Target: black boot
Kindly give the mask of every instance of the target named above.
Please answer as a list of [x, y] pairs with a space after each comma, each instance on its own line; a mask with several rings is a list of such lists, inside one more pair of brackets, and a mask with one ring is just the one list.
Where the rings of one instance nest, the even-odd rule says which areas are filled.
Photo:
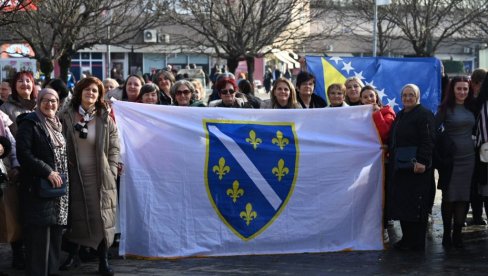
[[99, 258], [99, 267], [98, 271], [100, 275], [109, 276], [110, 276], [114, 275], [114, 272], [108, 262], [108, 250], [107, 246], [106, 241], [102, 241], [99, 246], [98, 248]]
[[12, 255], [12, 268], [16, 269], [21, 270], [25, 269], [25, 251], [23, 245], [23, 241], [17, 241], [11, 243]]
[[79, 247], [78, 245], [73, 243], [69, 243], [68, 248], [68, 253], [69, 253], [68, 257], [64, 262], [59, 269], [59, 270], [64, 271], [72, 270], [80, 266], [81, 262], [78, 252], [79, 252]]
[[444, 222], [443, 228], [443, 232], [442, 245], [447, 248], [448, 248], [452, 246], [451, 231], [451, 222]]
[[452, 203], [446, 201], [442, 201], [441, 206], [441, 210], [443, 225], [443, 234], [442, 245], [445, 247], [451, 247], [452, 245], [452, 241], [451, 237], [452, 233], [452, 223], [453, 219], [452, 218], [453, 210]]
[[459, 248], [463, 248], [464, 246], [462, 239], [462, 233], [461, 235], [463, 224], [454, 224], [452, 238], [452, 243], [454, 247]]

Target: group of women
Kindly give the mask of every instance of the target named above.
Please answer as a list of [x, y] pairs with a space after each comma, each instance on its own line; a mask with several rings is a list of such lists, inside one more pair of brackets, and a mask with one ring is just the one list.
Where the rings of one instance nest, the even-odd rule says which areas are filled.
[[195, 79], [184, 79], [176, 81], [175, 78], [171, 72], [162, 70], [154, 76], [154, 82], [150, 83], [145, 83], [144, 79], [137, 75], [130, 75], [126, 80], [122, 86], [118, 87], [118, 84], [111, 79], [105, 79], [104, 83], [107, 93], [104, 99], [109, 100], [113, 98], [117, 100], [150, 104], [172, 105], [181, 106], [195, 106], [199, 107], [204, 106], [203, 100], [205, 97], [205, 90], [199, 80]]
[[[14, 147], [9, 175], [13, 181], [19, 176], [24, 240], [12, 244], [14, 266], [20, 267], [23, 243], [26, 249], [26, 270], [29, 275], [57, 274], [63, 232], [68, 243], [69, 256], [60, 269], [67, 270], [80, 265], [77, 253], [80, 245], [99, 249], [99, 274], [114, 275], [108, 261], [107, 251], [113, 241], [115, 230], [117, 195], [116, 181], [120, 162], [117, 128], [105, 100], [112, 98], [134, 102], [183, 106], [204, 106], [205, 91], [196, 80], [175, 80], [170, 72], [162, 71], [155, 76], [154, 83], [146, 83], [138, 75], [130, 75], [122, 86], [108, 79], [103, 82], [94, 77], [87, 77], [77, 83], [70, 99], [61, 85], [51, 82], [38, 92], [31, 72], [18, 72], [11, 82], [12, 95], [0, 107], [0, 135], [9, 136]], [[375, 87], [364, 85], [359, 78], [350, 78], [343, 84], [338, 83], [328, 86], [327, 93], [331, 107], [351, 106], [360, 104], [372, 106], [373, 115], [388, 161], [386, 218], [400, 221], [403, 237], [394, 247], [400, 250], [424, 250], [428, 212], [432, 209], [433, 179], [433, 155], [435, 140], [441, 126], [456, 148], [452, 153], [452, 161], [448, 166], [438, 167], [442, 171], [440, 185], [443, 192], [442, 215], [444, 226], [443, 246], [462, 247], [461, 228], [465, 221], [471, 186], [471, 177], [482, 165], [477, 154], [481, 145], [487, 142], [488, 77], [484, 82], [479, 96], [475, 101], [468, 77], [456, 77], [451, 80], [445, 97], [436, 116], [420, 105], [420, 89], [414, 84], [407, 84], [401, 89], [402, 109], [397, 115], [390, 106], [383, 106]], [[238, 83], [230, 74], [216, 79], [215, 88], [220, 99], [209, 102], [210, 107], [259, 108], [282, 109], [322, 108], [327, 106], [326, 102], [315, 94], [315, 77], [306, 71], [297, 76], [296, 86], [283, 77], [275, 81], [269, 100], [252, 102], [252, 98], [240, 95]], [[53, 190], [66, 186], [67, 193], [53, 198], [41, 197], [38, 184], [47, 180]], [[8, 148], [0, 138], [0, 156], [4, 158], [3, 150]], [[476, 150], [472, 138], [473, 129], [477, 129], [477, 145]]]
[[[434, 168], [438, 169], [440, 176], [438, 188], [442, 190], [442, 201], [441, 210], [444, 228], [442, 244], [447, 248], [453, 247], [460, 248], [464, 246], [461, 233], [465, 223], [471, 194], [473, 174], [477, 177], [476, 185], [480, 186], [475, 190], [488, 195], [487, 164], [480, 161], [479, 153], [481, 145], [488, 142], [488, 78], [484, 78], [479, 94], [475, 101], [469, 77], [455, 77], [450, 81], [436, 116], [420, 104], [420, 88], [414, 84], [406, 84], [401, 91], [402, 109], [397, 115], [390, 106], [383, 106], [377, 92], [374, 87], [363, 84], [359, 78], [352, 77], [346, 80], [345, 84], [337, 83], [331, 84], [326, 91], [330, 102], [330, 107], [338, 107], [360, 105], [371, 105], [373, 109], [373, 118], [385, 149], [386, 161], [386, 189], [385, 220], [399, 220], [402, 231], [402, 239], [394, 245], [395, 249], [421, 251], [425, 250], [425, 239], [428, 217], [432, 210], [435, 193]], [[277, 80], [271, 92], [271, 100], [262, 104], [266, 108], [318, 108], [326, 106], [325, 102], [313, 93], [315, 84], [314, 76], [306, 72], [301, 72], [297, 77], [297, 89], [296, 98], [293, 85], [284, 79]], [[451, 157], [444, 159], [434, 167], [433, 161], [434, 151], [450, 152]], [[441, 136], [447, 136], [451, 144], [449, 148], [441, 148]], [[472, 137], [476, 128], [477, 143], [476, 147]]]
[[72, 97], [63, 110], [59, 110], [61, 102], [60, 95], [49, 84], [39, 91], [35, 88], [33, 74], [24, 71], [16, 74], [11, 83], [12, 93], [7, 101], [0, 106], [1, 114], [9, 115], [6, 120], [11, 121], [9, 128], [15, 136], [18, 165], [12, 163], [11, 170], [20, 170], [18, 181], [9, 172], [11, 182], [18, 182], [21, 213], [20, 219], [23, 226], [23, 240], [13, 243], [13, 265], [17, 268], [24, 266], [24, 254], [23, 249], [25, 245], [25, 267], [27, 275], [50, 275], [59, 274], [62, 233], [72, 249], [69, 256], [61, 268], [68, 269], [73, 267], [78, 245], [98, 248], [99, 258], [99, 267], [98, 272], [102, 275], [114, 275], [113, 269], [109, 266], [107, 253], [115, 235], [116, 183], [119, 159], [119, 145], [116, 125], [110, 116], [104, 100], [104, 87], [101, 81], [93, 77], [84, 78], [75, 86]]

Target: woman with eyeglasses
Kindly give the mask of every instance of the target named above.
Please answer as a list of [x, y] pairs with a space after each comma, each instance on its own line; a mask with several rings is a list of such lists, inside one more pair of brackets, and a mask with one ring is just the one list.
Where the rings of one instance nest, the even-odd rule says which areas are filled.
[[26, 251], [26, 275], [52, 275], [58, 273], [63, 228], [68, 222], [68, 210], [69, 198], [67, 194], [46, 198], [41, 196], [39, 189], [41, 179], [46, 180], [52, 188], [59, 188], [63, 185], [69, 186], [66, 176], [67, 170], [66, 144], [62, 132], [62, 125], [56, 114], [59, 107], [59, 97], [56, 91], [46, 87], [40, 91], [35, 111], [24, 116], [19, 119], [18, 138], [16, 142], [18, 160], [21, 166], [20, 176], [21, 182], [21, 193]]
[[444, 174], [440, 174], [439, 181], [439, 186], [442, 190], [442, 197], [441, 210], [443, 221], [444, 230], [442, 244], [446, 247], [453, 246], [457, 248], [463, 248], [463, 243], [461, 234], [466, 218], [466, 209], [470, 200], [471, 182], [475, 164], [475, 150], [472, 136], [472, 132], [476, 119], [474, 113], [474, 99], [473, 92], [470, 88], [470, 81], [468, 77], [461, 76], [459, 77], [454, 77], [450, 82], [447, 89], [447, 93], [436, 115], [436, 127], [443, 126], [446, 133], [453, 141], [454, 145], [452, 160], [452, 165], [446, 178]]
[[430, 197], [432, 189], [432, 155], [434, 144], [434, 116], [431, 111], [423, 107], [420, 103], [420, 90], [416, 84], [406, 84], [401, 91], [401, 96], [403, 108], [397, 115], [392, 125], [389, 144], [389, 170], [390, 180], [388, 184], [388, 219], [399, 220], [403, 235], [400, 241], [393, 245], [395, 249], [407, 251], [425, 251], [425, 238], [427, 226], [428, 214], [431, 208], [430, 203]]
[[364, 84], [360, 78], [356, 77], [350, 77], [352, 78], [348, 78], [345, 82], [346, 90], [346, 103], [350, 106], [360, 105], [361, 103], [360, 96], [360, 92], [361, 90], [364, 86]]
[[271, 96], [270, 100], [264, 100], [260, 108], [265, 109], [302, 109], [301, 105], [298, 103], [296, 93], [293, 85], [288, 79], [284, 78], [278, 78], [275, 82], [271, 91]]
[[69, 270], [79, 265], [78, 249], [80, 245], [98, 249], [99, 259], [98, 272], [102, 275], [113, 275], [114, 273], [108, 262], [108, 249], [113, 242], [115, 231], [115, 218], [117, 203], [117, 193], [116, 180], [118, 171], [119, 153], [119, 145], [117, 128], [107, 109], [104, 99], [104, 87], [102, 82], [94, 77], [88, 77], [79, 81], [74, 89], [74, 95], [69, 107], [60, 116], [63, 123], [63, 132], [66, 139], [69, 164], [70, 194], [69, 227], [65, 235], [66, 239], [70, 242], [68, 259], [61, 266], [60, 270]]
[[236, 97], [238, 87], [236, 82], [234, 78], [222, 77], [218, 79], [215, 88], [218, 93], [220, 100], [214, 100], [209, 103], [209, 107], [222, 107], [243, 108], [253, 108], [241, 98]]
[[171, 95], [174, 100], [174, 106], [188, 106], [205, 107], [205, 104], [201, 101], [197, 100], [198, 94], [193, 84], [189, 81], [184, 79], [185, 80], [179, 80], [175, 82], [171, 89]]

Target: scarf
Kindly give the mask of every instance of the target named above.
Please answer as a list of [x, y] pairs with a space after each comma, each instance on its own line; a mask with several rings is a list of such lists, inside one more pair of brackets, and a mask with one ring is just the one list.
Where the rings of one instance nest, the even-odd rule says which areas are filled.
[[23, 99], [20, 97], [18, 97], [19, 102], [22, 107], [28, 110], [34, 110], [35, 107], [36, 109], [36, 100], [34, 99]]
[[[58, 100], [59, 103], [59, 98], [56, 92], [52, 89], [47, 88], [42, 90], [40, 92], [37, 100], [33, 102], [35, 107], [37, 102], [37, 106], [35, 112], [39, 120], [41, 125], [47, 132], [52, 143], [54, 147], [58, 148], [64, 146], [65, 142], [64, 138], [61, 132], [62, 130], [62, 125], [57, 116], [51, 117], [46, 117], [40, 110], [40, 103], [44, 96], [48, 94], [54, 95]], [[21, 101], [28, 102], [32, 102], [29, 100], [25, 100], [21, 99]]]
[[95, 106], [90, 107], [89, 109], [85, 111], [85, 109], [80, 105], [78, 109], [78, 112], [81, 116], [82, 117], [75, 127], [75, 131], [76, 130], [80, 132], [80, 136], [79, 137], [83, 139], [86, 139], [88, 134], [88, 128], [87, 124], [92, 120], [95, 118], [96, 111]]

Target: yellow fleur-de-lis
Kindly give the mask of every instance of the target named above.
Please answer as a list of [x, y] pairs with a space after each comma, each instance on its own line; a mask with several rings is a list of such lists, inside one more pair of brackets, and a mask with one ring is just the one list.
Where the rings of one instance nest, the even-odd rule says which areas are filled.
[[236, 180], [234, 180], [232, 187], [233, 185], [232, 189], [227, 189], [227, 195], [231, 197], [234, 203], [236, 202], [238, 198], [242, 196], [244, 194], [244, 190], [240, 188], [239, 187], [239, 182]]
[[219, 162], [218, 166], [216, 165], [212, 167], [213, 172], [219, 175], [219, 180], [222, 180], [223, 176], [228, 173], [230, 172], [230, 167], [225, 165], [225, 160], [222, 156], [219, 160]]
[[285, 146], [289, 144], [289, 139], [284, 137], [282, 132], [281, 131], [277, 131], [276, 133], [276, 137], [272, 139], [272, 144], [275, 144], [280, 147], [281, 150], [283, 150]]
[[252, 210], [252, 206], [251, 203], [247, 203], [246, 206], [246, 210], [241, 212], [240, 213], [240, 217], [246, 221], [246, 225], [249, 225], [251, 221], [257, 217], [257, 213], [256, 212]]
[[254, 130], [251, 130], [249, 133], [249, 138], [246, 138], [246, 142], [252, 144], [254, 149], [257, 149], [257, 146], [262, 143], [262, 139], [256, 137], [256, 134]]
[[272, 171], [273, 174], [278, 177], [278, 181], [281, 181], [282, 177], [289, 173], [289, 170], [286, 166], [285, 168], [285, 163], [283, 159], [280, 159], [278, 162], [278, 166], [273, 168]]

